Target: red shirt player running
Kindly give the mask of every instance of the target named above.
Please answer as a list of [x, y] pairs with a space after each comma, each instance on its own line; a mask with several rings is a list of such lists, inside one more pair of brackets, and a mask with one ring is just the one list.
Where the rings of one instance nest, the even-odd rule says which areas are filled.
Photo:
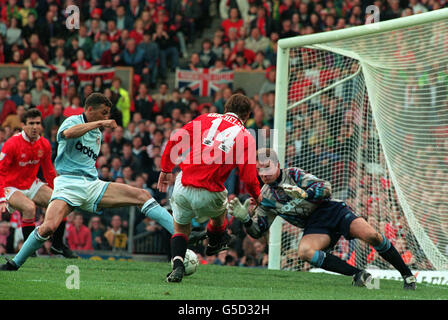
[[194, 217], [199, 222], [209, 221], [207, 228], [208, 244], [206, 250], [206, 255], [213, 255], [228, 248], [229, 237], [225, 230], [225, 219], [227, 199], [227, 191], [224, 186], [225, 181], [233, 169], [238, 167], [241, 180], [245, 182], [250, 194], [256, 201], [260, 202], [260, 187], [257, 179], [256, 164], [256, 145], [255, 140], [243, 125], [249, 117], [251, 109], [250, 99], [240, 94], [235, 94], [230, 97], [225, 106], [225, 115], [211, 113], [202, 115], [187, 124], [172, 136], [165, 148], [162, 158], [162, 172], [159, 177], [158, 189], [164, 193], [171, 181], [171, 172], [178, 161], [179, 155], [187, 155], [179, 165], [182, 171], [177, 176], [172, 196], [170, 200], [174, 218], [174, 232], [171, 242], [171, 252], [173, 259], [173, 270], [167, 277], [167, 282], [180, 282], [184, 274], [184, 267], [183, 262], [191, 227], [191, 221]]
[[[6, 141], [0, 153], [0, 217], [7, 210], [13, 212], [18, 209], [22, 214], [22, 231], [25, 242], [28, 237], [35, 227], [35, 217], [36, 205], [42, 207], [47, 208], [53, 189], [53, 181], [56, 176], [56, 172], [51, 160], [51, 146], [48, 140], [40, 136], [42, 129], [41, 121], [42, 117], [41, 112], [37, 109], [30, 109], [23, 116], [22, 121], [23, 131], [13, 136]], [[64, 256], [73, 258], [77, 257], [63, 245], [62, 239], [65, 231], [65, 222], [57, 234], [55, 234], [52, 250], [53, 253], [63, 254]], [[46, 183], [42, 182], [37, 176], [39, 167], [41, 167]]]

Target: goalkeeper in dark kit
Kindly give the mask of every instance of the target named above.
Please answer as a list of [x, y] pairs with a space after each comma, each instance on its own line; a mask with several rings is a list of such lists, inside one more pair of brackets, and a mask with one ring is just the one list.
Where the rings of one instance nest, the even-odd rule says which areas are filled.
[[281, 217], [293, 225], [303, 229], [303, 236], [299, 243], [298, 250], [299, 257], [314, 266], [326, 270], [353, 277], [353, 286], [366, 286], [373, 278], [367, 271], [359, 269], [329, 253], [342, 235], [348, 240], [357, 238], [373, 246], [380, 256], [395, 267], [401, 274], [404, 280], [404, 289], [415, 290], [416, 286], [416, 279], [395, 248], [386, 237], [378, 232], [361, 217], [355, 214], [347, 204], [340, 200], [331, 198], [331, 187], [330, 183], [319, 178], [298, 168], [290, 168], [280, 169], [280, 165], [277, 155], [273, 149], [265, 148], [257, 150], [257, 172], [264, 184], [261, 190], [262, 200], [260, 204], [254, 208], [250, 205], [250, 198], [242, 205], [237, 197], [228, 204], [228, 213], [242, 221], [248, 234], [254, 238], [259, 238], [268, 230], [277, 215]]

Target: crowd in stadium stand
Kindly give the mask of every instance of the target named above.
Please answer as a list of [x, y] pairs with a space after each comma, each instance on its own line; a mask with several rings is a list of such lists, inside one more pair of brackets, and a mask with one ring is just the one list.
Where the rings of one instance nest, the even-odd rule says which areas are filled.
[[[171, 133], [200, 114], [208, 112], [222, 112], [226, 100], [232, 93], [245, 91], [241, 89], [224, 87], [206, 103], [201, 103], [191, 90], [170, 87], [166, 81], [169, 73], [179, 66], [186, 68], [227, 68], [235, 70], [255, 70], [265, 72], [267, 78], [258, 95], [251, 97], [253, 104], [253, 115], [247, 124], [247, 128], [270, 130], [273, 126], [277, 39], [338, 29], [364, 24], [369, 17], [364, 14], [364, 3], [360, 0], [282, 0], [223, 0], [216, 2], [208, 0], [131, 0], [127, 1], [113, 0], [67, 1], [51, 0], [0, 0], [0, 63], [24, 65], [18, 75], [3, 76], [0, 81], [0, 147], [12, 135], [21, 130], [20, 117], [28, 108], [37, 107], [43, 114], [44, 135], [51, 143], [54, 159], [57, 152], [56, 134], [59, 126], [69, 116], [82, 113], [84, 100], [91, 92], [102, 92], [113, 101], [112, 116], [120, 126], [113, 131], [106, 128], [97, 165], [100, 179], [124, 183], [147, 189], [159, 203], [169, 208], [168, 198], [172, 188], [165, 194], [158, 191], [156, 186], [160, 169], [161, 154]], [[129, 208], [107, 209], [99, 216], [77, 212], [69, 216], [67, 243], [74, 250], [96, 250], [125, 249], [129, 224]], [[267, 243], [247, 236], [241, 223], [229, 216], [229, 231], [236, 236], [231, 249], [216, 256], [202, 258], [202, 263], [267, 267]], [[374, 2], [380, 9], [380, 21], [437, 9], [448, 4], [439, 0], [379, 1]], [[116, 77], [107, 85], [100, 76], [93, 79], [92, 83], [81, 86], [77, 74], [78, 68], [88, 69], [95, 65], [108, 66], [132, 66], [135, 73], [132, 93], [123, 87], [123, 79]], [[140, 214], [137, 208], [135, 236], [147, 232], [160, 239], [160, 251], [165, 251], [170, 236], [158, 224]], [[4, 221], [0, 223], [0, 253], [17, 251], [21, 242], [11, 245], [13, 227], [21, 219], [13, 214], [8, 224]], [[81, 22], [78, 30], [65, 28], [66, 13], [64, 9], [70, 5], [79, 5]], [[245, 187], [238, 179], [238, 173], [234, 172], [226, 183], [230, 198], [245, 195]], [[46, 74], [36, 70], [31, 78], [28, 66], [45, 66], [49, 65], [66, 67], [63, 79], [54, 70]], [[213, 36], [209, 39], [202, 36], [214, 19], [221, 19], [220, 27], [212, 31]], [[192, 44], [201, 42], [201, 51], [191, 52]], [[210, 16], [211, 6], [215, 6], [219, 16]], [[193, 222], [193, 227], [199, 230], [205, 227]], [[39, 254], [49, 253], [49, 247], [44, 247]]]

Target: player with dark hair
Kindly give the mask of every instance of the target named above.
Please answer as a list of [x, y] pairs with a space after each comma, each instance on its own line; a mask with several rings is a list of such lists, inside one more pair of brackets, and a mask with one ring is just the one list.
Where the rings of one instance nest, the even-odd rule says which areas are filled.
[[265, 183], [261, 190], [262, 200], [259, 206], [252, 210], [253, 217], [248, 214], [249, 198], [242, 206], [237, 197], [229, 203], [229, 213], [244, 223], [247, 233], [254, 238], [259, 238], [268, 230], [276, 216], [280, 216], [293, 225], [303, 229], [303, 236], [299, 244], [298, 251], [299, 257], [316, 267], [345, 275], [353, 275], [353, 286], [364, 286], [371, 281], [371, 275], [367, 272], [352, 266], [330, 253], [330, 251], [342, 235], [348, 240], [356, 238], [364, 241], [375, 248], [379, 255], [394, 266], [400, 273], [404, 280], [404, 289], [415, 290], [416, 286], [416, 279], [395, 248], [386, 237], [376, 231], [361, 217], [354, 214], [350, 207], [342, 201], [331, 198], [331, 187], [329, 182], [320, 179], [297, 168], [280, 169], [280, 163], [274, 150], [262, 148], [257, 151], [257, 172], [261, 179]]
[[[36, 206], [46, 208], [52, 193], [53, 183], [56, 173], [51, 160], [51, 147], [49, 141], [45, 138], [40, 136], [42, 129], [42, 117], [41, 113], [38, 109], [32, 108], [24, 113], [21, 120], [23, 130], [6, 141], [0, 154], [0, 216], [7, 210], [11, 212], [18, 210], [22, 215], [22, 231], [25, 242], [35, 227]], [[78, 257], [63, 243], [63, 238], [65, 230], [65, 222], [64, 220], [54, 234], [51, 252], [57, 254], [61, 254], [68, 258], [74, 258]], [[37, 178], [39, 168], [42, 168], [42, 172], [45, 179], [46, 183]]]
[[194, 217], [200, 223], [209, 220], [207, 227], [208, 244], [206, 248], [206, 255], [213, 255], [228, 248], [229, 235], [225, 232], [227, 192], [223, 184], [233, 169], [238, 166], [241, 180], [245, 182], [252, 197], [259, 200], [260, 190], [256, 172], [255, 161], [256, 148], [254, 139], [243, 125], [250, 116], [251, 108], [250, 100], [246, 96], [239, 94], [234, 94], [226, 102], [224, 114], [210, 113], [204, 114], [189, 122], [171, 137], [165, 148], [162, 158], [162, 171], [159, 177], [158, 187], [161, 192], [165, 192], [172, 179], [172, 172], [180, 155], [189, 152], [179, 165], [182, 171], [177, 176], [172, 196], [170, 200], [173, 209], [174, 225], [174, 234], [171, 240], [171, 253], [173, 264], [173, 269], [167, 276], [167, 282], [181, 282], [185, 271], [183, 262], [187, 248], [187, 240], [191, 230], [191, 222]]
[[124, 184], [104, 181], [98, 179], [98, 172], [94, 166], [100, 150], [102, 135], [100, 128], [117, 128], [116, 120], [108, 120], [112, 103], [101, 93], [92, 93], [86, 100], [83, 114], [69, 117], [62, 124], [57, 133], [58, 153], [55, 163], [55, 168], [59, 175], [54, 180], [54, 190], [46, 213], [44, 222], [32, 232], [17, 255], [11, 260], [7, 259], [7, 263], [1, 266], [1, 270], [10, 271], [18, 270], [32, 253], [42, 246], [56, 230], [66, 216], [76, 208], [91, 212], [98, 212], [100, 208], [118, 207], [136, 205], [140, 207], [143, 214], [158, 222], [171, 233], [173, 233], [173, 217], [152, 198], [148, 191]]

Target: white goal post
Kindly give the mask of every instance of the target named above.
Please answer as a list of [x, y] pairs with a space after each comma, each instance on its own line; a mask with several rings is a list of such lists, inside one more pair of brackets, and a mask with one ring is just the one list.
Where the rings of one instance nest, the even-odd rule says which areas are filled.
[[[273, 149], [277, 151], [282, 167], [319, 168], [312, 160], [323, 164], [320, 172], [332, 182], [336, 198], [346, 201], [357, 213], [363, 216], [381, 232], [392, 234], [403, 255], [409, 254], [410, 264], [419, 269], [448, 269], [448, 207], [447, 203], [448, 165], [448, 8], [421, 14], [339, 30], [283, 39], [278, 41]], [[285, 236], [299, 238], [301, 230], [293, 230], [278, 216], [271, 226], [269, 236], [269, 269], [307, 270], [310, 266], [306, 264], [295, 266], [297, 254], [290, 245], [298, 243], [288, 238], [289, 247], [284, 249]], [[347, 242], [339, 255], [346, 260], [352, 258], [351, 264], [389, 268], [377, 260], [372, 249], [357, 243]], [[341, 131], [350, 138], [350, 143], [342, 144], [337, 138]], [[308, 157], [312, 150], [313, 158]]]

